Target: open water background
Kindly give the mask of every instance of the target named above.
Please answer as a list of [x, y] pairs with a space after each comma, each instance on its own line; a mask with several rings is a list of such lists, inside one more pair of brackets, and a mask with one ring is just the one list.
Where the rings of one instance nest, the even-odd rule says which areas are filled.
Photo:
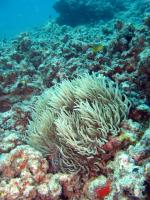
[[0, 38], [9, 38], [14, 37], [20, 33], [21, 32], [28, 31], [47, 22], [48, 21], [50, 17], [54, 17], [57, 15], [52, 7], [52, 6], [55, 1], [56, 0], [0, 0]]

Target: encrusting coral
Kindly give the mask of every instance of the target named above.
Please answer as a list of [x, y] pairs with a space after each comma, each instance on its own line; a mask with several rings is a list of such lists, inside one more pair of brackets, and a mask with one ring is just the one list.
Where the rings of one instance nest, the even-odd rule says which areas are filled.
[[94, 74], [90, 75], [86, 74], [71, 81], [65, 80], [61, 83], [45, 91], [44, 94], [39, 97], [34, 107], [34, 111], [32, 115], [32, 119], [30, 122], [28, 130], [28, 136], [27, 140], [29, 144], [39, 150], [44, 154], [50, 156], [53, 166], [59, 171], [75, 172], [83, 170], [89, 171], [91, 168], [95, 170], [100, 168], [101, 155], [106, 152], [101, 147], [111, 138], [116, 137], [119, 133], [119, 126], [122, 120], [126, 118], [130, 107], [130, 103], [126, 96], [122, 95], [118, 88], [117, 84], [107, 79], [103, 76]]

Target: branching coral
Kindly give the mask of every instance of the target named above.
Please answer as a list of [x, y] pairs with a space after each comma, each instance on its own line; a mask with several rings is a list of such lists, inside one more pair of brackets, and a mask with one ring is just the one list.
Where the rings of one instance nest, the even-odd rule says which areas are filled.
[[57, 166], [59, 170], [72, 171], [77, 171], [83, 169], [89, 170], [91, 166], [95, 169], [100, 166], [101, 155], [105, 151], [101, 148], [110, 138], [118, 135], [120, 122], [125, 119], [129, 110], [130, 104], [128, 99], [120, 93], [118, 86], [111, 81], [100, 75], [99, 76], [86, 74], [85, 76], [79, 77], [72, 81], [66, 80], [59, 84], [48, 90], [41, 96], [39, 98], [34, 108], [34, 111], [32, 115], [32, 120], [29, 125], [28, 134], [28, 143], [45, 154], [49, 154], [52, 158], [53, 164]]

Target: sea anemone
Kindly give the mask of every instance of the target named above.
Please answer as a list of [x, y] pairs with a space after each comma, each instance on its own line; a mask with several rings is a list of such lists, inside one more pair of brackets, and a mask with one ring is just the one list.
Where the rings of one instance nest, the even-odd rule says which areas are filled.
[[119, 128], [121, 121], [125, 119], [129, 111], [130, 103], [126, 96], [121, 94], [118, 88], [118, 85], [101, 75], [91, 74], [93, 75], [86, 74], [71, 81], [65, 80], [61, 83], [45, 91], [38, 99], [34, 107], [34, 110], [32, 114], [32, 119], [29, 124], [27, 141], [31, 145], [43, 153], [43, 155], [50, 155], [53, 166], [59, 171], [72, 172], [77, 172], [83, 170], [89, 171], [91, 168], [95, 170], [99, 168], [101, 157], [104, 152], [101, 147], [108, 141], [110, 137], [116, 137], [119, 132]]

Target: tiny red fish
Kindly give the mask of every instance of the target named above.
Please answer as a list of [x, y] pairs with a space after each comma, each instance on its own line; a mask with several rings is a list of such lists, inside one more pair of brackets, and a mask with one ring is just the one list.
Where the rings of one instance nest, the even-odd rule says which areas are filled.
[[106, 185], [102, 187], [98, 188], [95, 190], [97, 197], [100, 197], [98, 198], [103, 199], [110, 193], [111, 189], [111, 183], [109, 179], [106, 183]]

